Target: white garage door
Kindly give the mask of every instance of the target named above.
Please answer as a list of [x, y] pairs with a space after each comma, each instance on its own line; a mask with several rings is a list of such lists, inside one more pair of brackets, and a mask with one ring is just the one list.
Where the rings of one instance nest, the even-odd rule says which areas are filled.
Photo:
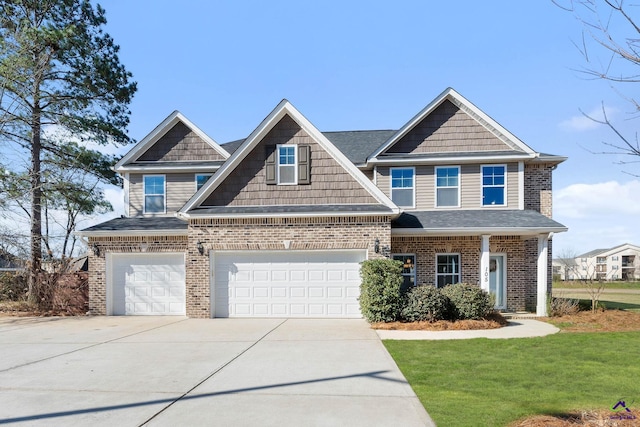
[[112, 291], [112, 314], [117, 315], [185, 315], [185, 268], [184, 253], [155, 253], [153, 254], [117, 254], [111, 255], [111, 278], [110, 283]]
[[335, 251], [217, 252], [213, 254], [214, 264], [214, 293], [213, 309], [215, 317], [344, 317], [357, 318], [361, 317], [358, 300], [360, 282], [359, 263], [366, 258], [366, 250], [337, 250]]

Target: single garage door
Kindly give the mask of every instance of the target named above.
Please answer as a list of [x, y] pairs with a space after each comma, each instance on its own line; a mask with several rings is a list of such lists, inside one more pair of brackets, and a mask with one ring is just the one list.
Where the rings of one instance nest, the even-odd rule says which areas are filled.
[[357, 318], [361, 317], [358, 300], [360, 282], [359, 263], [366, 258], [366, 250], [337, 250], [333, 251], [285, 251], [263, 252], [254, 251], [232, 252], [213, 252], [213, 281], [214, 293], [213, 309], [215, 317], [314, 317]]
[[183, 253], [156, 253], [152, 254], [111, 254], [111, 263], [112, 315], [185, 315], [185, 259]]

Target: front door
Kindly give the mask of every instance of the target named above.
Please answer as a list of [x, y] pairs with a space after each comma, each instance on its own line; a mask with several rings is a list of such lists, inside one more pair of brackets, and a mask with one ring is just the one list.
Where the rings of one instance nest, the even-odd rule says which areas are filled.
[[506, 282], [505, 278], [506, 268], [506, 255], [490, 255], [490, 292], [495, 298], [495, 309], [506, 309]]

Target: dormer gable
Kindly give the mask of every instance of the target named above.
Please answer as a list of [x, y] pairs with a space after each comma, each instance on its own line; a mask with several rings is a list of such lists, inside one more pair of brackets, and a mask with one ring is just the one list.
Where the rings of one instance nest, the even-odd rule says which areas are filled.
[[509, 153], [533, 157], [536, 152], [483, 112], [453, 89], [448, 88], [408, 122], [385, 143], [372, 154], [369, 159], [386, 157], [409, 156], [421, 157], [427, 155], [433, 155], [440, 156], [447, 153], [454, 155], [475, 153], [488, 155], [497, 153], [504, 154]]
[[187, 162], [223, 162], [230, 156], [228, 152], [207, 135], [178, 111], [174, 111], [150, 133], [133, 147], [115, 166], [116, 171], [125, 170], [129, 167], [136, 165], [148, 165]]
[[380, 213], [381, 209], [388, 214], [397, 213], [398, 209], [361, 171], [296, 109], [287, 100], [283, 100], [242, 144], [214, 176], [180, 211], [183, 215], [230, 213], [240, 214], [244, 212], [269, 213], [291, 211], [297, 214], [324, 211], [372, 210]]

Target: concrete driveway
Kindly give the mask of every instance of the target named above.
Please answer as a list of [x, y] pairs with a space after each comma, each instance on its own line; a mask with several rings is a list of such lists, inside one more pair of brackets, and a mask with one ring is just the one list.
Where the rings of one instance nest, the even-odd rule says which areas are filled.
[[5, 318], [0, 321], [0, 424], [36, 425], [149, 426], [203, 425], [212, 426], [386, 426], [390, 425], [413, 426], [434, 425], [373, 330], [363, 320], [217, 319], [207, 320], [170, 317]]

